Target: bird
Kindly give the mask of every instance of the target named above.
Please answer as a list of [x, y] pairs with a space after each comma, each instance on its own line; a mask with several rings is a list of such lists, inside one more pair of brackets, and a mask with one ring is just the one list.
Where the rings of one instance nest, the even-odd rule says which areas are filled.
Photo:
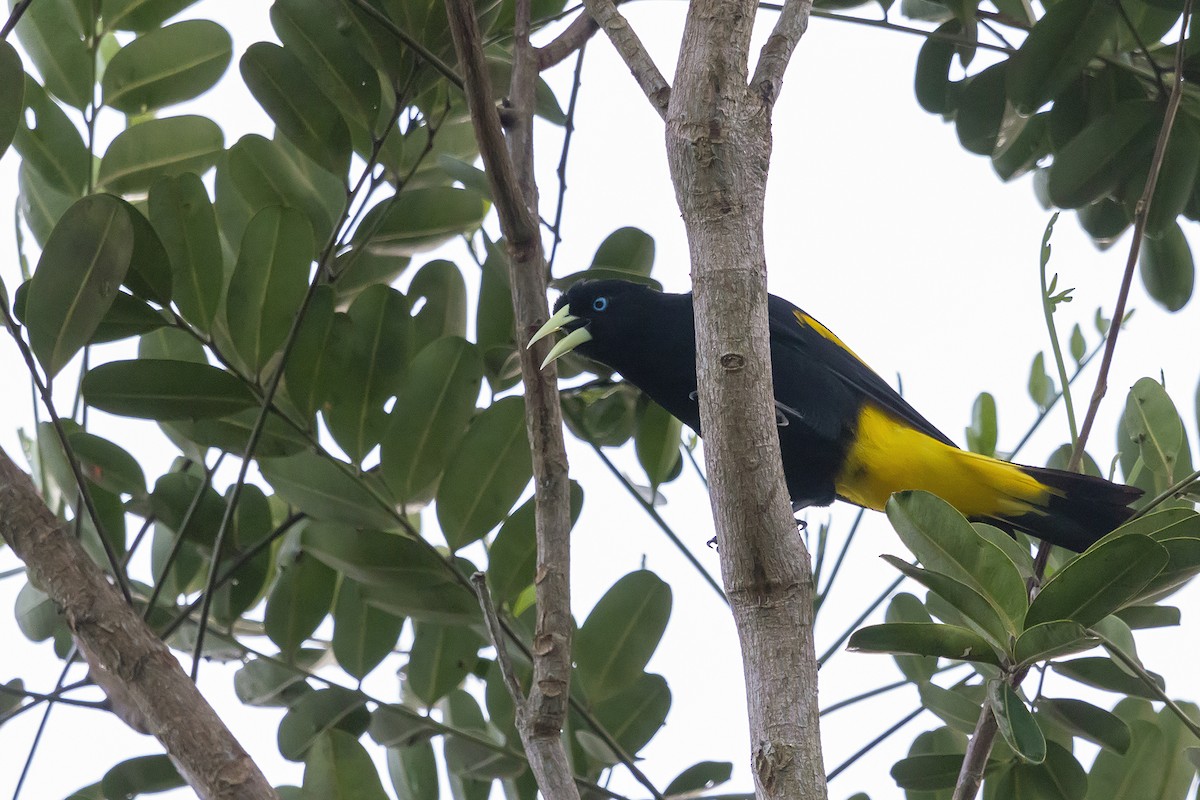
[[[1060, 470], [1016, 464], [960, 449], [895, 391], [828, 328], [784, 298], [767, 295], [774, 403], [785, 481], [794, 510], [831, 505], [835, 499], [881, 511], [895, 491], [924, 490], [940, 497], [970, 520], [990, 523], [1009, 532], [1019, 531], [1079, 553], [1129, 519], [1142, 490], [1095, 477]], [[531, 338], [529, 346], [555, 333], [565, 333], [546, 356], [542, 368], [571, 351], [614, 370], [702, 437], [698, 400], [693, 300], [691, 293], [666, 293], [631, 280], [577, 280], [556, 301], [553, 315]]]

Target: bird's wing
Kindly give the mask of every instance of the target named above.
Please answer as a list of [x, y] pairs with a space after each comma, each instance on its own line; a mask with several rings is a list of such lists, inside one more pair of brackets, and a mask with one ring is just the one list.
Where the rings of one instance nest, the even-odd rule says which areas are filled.
[[772, 295], [769, 299], [770, 332], [773, 346], [779, 346], [793, 350], [805, 360], [826, 370], [849, 388], [862, 395], [872, 403], [918, 431], [954, 448], [954, 443], [920, 414], [824, 325], [787, 301]]

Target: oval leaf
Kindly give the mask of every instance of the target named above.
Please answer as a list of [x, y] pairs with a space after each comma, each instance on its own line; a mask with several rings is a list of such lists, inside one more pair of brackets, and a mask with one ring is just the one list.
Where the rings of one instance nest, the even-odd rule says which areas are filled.
[[138, 359], [109, 362], [92, 369], [83, 377], [82, 390], [88, 404], [117, 415], [159, 420], [196, 419], [225, 416], [257, 405], [257, 398], [242, 381], [230, 373], [210, 365], [163, 359]]
[[101, 161], [98, 177], [98, 187], [119, 194], [145, 192], [160, 177], [192, 172], [200, 175], [212, 167], [223, 150], [224, 136], [219, 126], [210, 119], [199, 116], [179, 116], [147, 120], [124, 130], [110, 144]]
[[600, 702], [631, 686], [643, 673], [645, 667], [658, 645], [670, 615], [672, 597], [670, 587], [651, 571], [641, 570], [626, 575], [610, 588], [595, 606], [580, 629], [575, 641], [574, 654], [581, 684], [592, 702]]
[[973, 631], [957, 626], [932, 623], [887, 623], [860, 628], [848, 640], [848, 649], [864, 652], [895, 653], [942, 657], [951, 659], [1000, 665], [999, 657], [985, 639]]
[[209, 20], [188, 20], [150, 32], [133, 40], [114, 55], [105, 70], [102, 82], [103, 103], [128, 115], [136, 115], [196, 97], [215, 85], [231, 62], [232, 40], [223, 27]]
[[437, 517], [450, 548], [456, 550], [479, 539], [502, 521], [517, 500], [532, 476], [531, 454], [526, 433], [523, 397], [508, 397], [498, 401], [476, 416], [448, 464], [437, 491]]
[[114, 300], [128, 270], [134, 247], [134, 230], [126, 206], [110, 195], [92, 195], [75, 203], [60, 219], [44, 249], [31, 282], [26, 307], [32, 349], [49, 376], [55, 376], [83, 345], [89, 341]]

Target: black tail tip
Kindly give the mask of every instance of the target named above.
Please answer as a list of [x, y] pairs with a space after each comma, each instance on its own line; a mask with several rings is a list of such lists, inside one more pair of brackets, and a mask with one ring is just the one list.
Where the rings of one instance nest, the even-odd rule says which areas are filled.
[[1131, 518], [1135, 511], [1129, 506], [1144, 494], [1141, 489], [1108, 481], [1102, 478], [1046, 468], [1022, 467], [1024, 471], [1051, 489], [1050, 498], [1045, 508], [1019, 515], [1004, 517], [1003, 521], [1009, 526], [1055, 545], [1080, 553]]

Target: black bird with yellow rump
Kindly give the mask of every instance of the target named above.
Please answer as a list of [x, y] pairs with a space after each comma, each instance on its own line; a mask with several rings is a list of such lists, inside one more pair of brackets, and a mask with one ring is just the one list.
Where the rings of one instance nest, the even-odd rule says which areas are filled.
[[[893, 492], [923, 489], [942, 498], [968, 518], [1023, 532], [1070, 550], [1081, 551], [1132, 516], [1129, 505], [1141, 495], [1141, 490], [1093, 477], [1044, 468], [1017, 465], [959, 449], [901, 397], [826, 327], [787, 301], [772, 295], [768, 300], [775, 407], [785, 478], [794, 509], [829, 505], [836, 498], [881, 511]], [[616, 280], [576, 282], [556, 303], [554, 316], [536, 333], [531, 343], [560, 330], [567, 333], [548, 354], [544, 366], [571, 350], [612, 368], [683, 422], [700, 433], [692, 294], [665, 294], [640, 284]]]

